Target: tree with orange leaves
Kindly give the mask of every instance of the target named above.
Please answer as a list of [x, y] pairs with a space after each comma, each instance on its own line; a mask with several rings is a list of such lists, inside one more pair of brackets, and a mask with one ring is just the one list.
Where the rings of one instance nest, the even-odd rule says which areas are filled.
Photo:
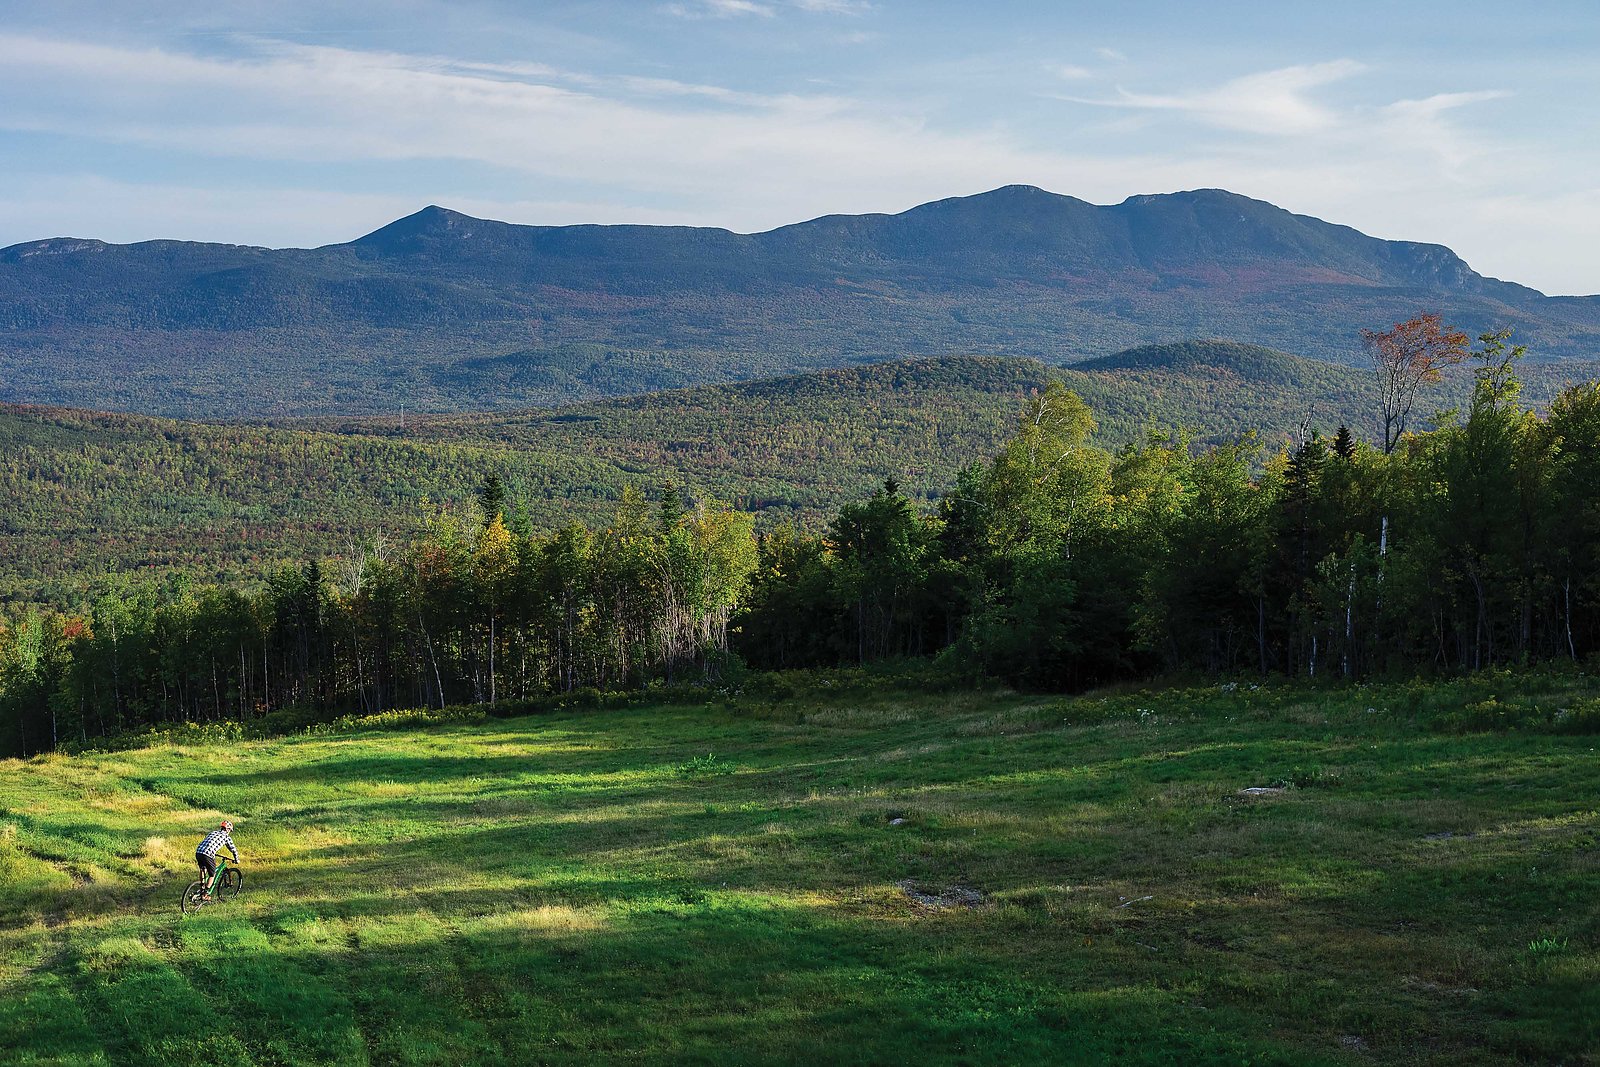
[[1441, 369], [1461, 363], [1467, 357], [1469, 338], [1465, 332], [1442, 325], [1439, 314], [1420, 314], [1385, 331], [1361, 330], [1361, 336], [1379, 381], [1381, 397], [1384, 453], [1390, 454], [1405, 431], [1419, 390], [1425, 384], [1436, 384], [1441, 378]]

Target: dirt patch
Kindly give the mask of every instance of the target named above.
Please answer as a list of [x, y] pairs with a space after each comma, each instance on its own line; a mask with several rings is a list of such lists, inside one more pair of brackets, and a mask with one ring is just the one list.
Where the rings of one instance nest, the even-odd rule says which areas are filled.
[[937, 910], [956, 908], [977, 908], [985, 905], [988, 901], [984, 894], [974, 889], [960, 886], [952, 886], [939, 890], [929, 890], [910, 880], [903, 880], [896, 883], [897, 887], [914, 903], [921, 907]]

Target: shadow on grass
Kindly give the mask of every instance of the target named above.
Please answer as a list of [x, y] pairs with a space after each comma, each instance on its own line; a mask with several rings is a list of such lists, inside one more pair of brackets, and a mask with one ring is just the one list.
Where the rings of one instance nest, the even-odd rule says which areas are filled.
[[[274, 804], [281, 835], [239, 901], [180, 924], [166, 893], [90, 896], [84, 913], [105, 920], [40, 931], [61, 947], [0, 990], [0, 1044], [30, 1033], [64, 1035], [80, 1019], [109, 1019], [99, 1054], [113, 1062], [167, 1062], [182, 1045], [179, 1004], [237, 1009], [216, 1052], [238, 1062], [574, 1062], [627, 1057], [648, 1061], [1291, 1062], [1349, 1058], [1336, 1039], [1355, 1035], [1380, 1059], [1490, 1062], [1511, 1058], [1582, 1061], [1597, 1041], [1593, 953], [1527, 968], [1521, 947], [1550, 929], [1585, 945], [1600, 937], [1583, 824], [1551, 830], [1528, 820], [1587, 802], [1582, 768], [1541, 769], [1541, 747], [1513, 739], [1414, 739], [1367, 749], [1303, 724], [1244, 740], [1211, 729], [1085, 731], [1009, 742], [946, 736], [936, 759], [881, 760], [926, 736], [915, 728], [876, 735], [840, 731], [794, 744], [763, 731], [733, 747], [737, 773], [698, 779], [673, 770], [705, 742], [628, 741], [624, 725], [597, 726], [605, 750], [575, 765], [535, 755], [338, 754], [302, 768], [166, 768], [151, 781]], [[1292, 791], [1269, 802], [1237, 802], [1231, 790], [1314, 751], [1362, 765], [1366, 776], [1341, 789]], [[36, 816], [32, 830], [101, 856], [132, 833], [87, 810]], [[936, 913], [921, 910], [892, 887], [903, 879], [982, 890], [987, 906]], [[1448, 814], [1451, 826], [1504, 823], [1505, 832], [1437, 843], [1419, 836]], [[1464, 767], [1452, 793], [1433, 793], [1433, 766]], [[366, 841], [310, 836], [325, 822]], [[399, 782], [400, 796], [363, 790]]]
[[612, 913], [601, 924], [566, 924], [544, 904], [473, 914], [357, 908], [330, 935], [305, 906], [285, 904], [248, 916], [219, 910], [181, 927], [181, 945], [159, 953], [125, 937], [78, 949], [68, 959], [70, 1004], [31, 1003], [27, 1013], [39, 1019], [79, 1012], [101, 1020], [99, 1038], [112, 1063], [162, 1063], [200, 1012], [218, 1035], [212, 1053], [231, 1042], [254, 1061], [291, 1063], [376, 1062], [484, 1063], [575, 1062], [625, 1058], [646, 1062], [965, 1062], [1318, 1062], [1314, 1049], [1261, 1036], [1269, 1030], [1250, 1008], [1185, 1005], [1188, 993], [1163, 987], [1156, 965], [1138, 954], [1077, 945], [1075, 936], [1053, 936], [1027, 946], [999, 943], [984, 921], [944, 923], [934, 944], [927, 928], [803, 908], [726, 908], [707, 903]]

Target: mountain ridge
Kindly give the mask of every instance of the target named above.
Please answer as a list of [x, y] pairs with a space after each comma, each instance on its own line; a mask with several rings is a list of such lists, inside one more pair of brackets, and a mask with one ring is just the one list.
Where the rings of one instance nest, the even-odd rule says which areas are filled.
[[[410, 251], [407, 242], [446, 235], [465, 242], [491, 235], [520, 237], [519, 243], [534, 245], [539, 238], [600, 234], [698, 235], [703, 241], [758, 242], [772, 250], [803, 243], [793, 238], [821, 231], [859, 231], [874, 225], [910, 230], [925, 218], [947, 218], [953, 212], [984, 223], [984, 233], [994, 234], [996, 221], [1020, 221], [1016, 210], [997, 215], [978, 210], [998, 202], [1011, 207], [1024, 203], [1052, 207], [1050, 222], [1059, 223], [1075, 214], [1129, 214], [1150, 209], [1187, 208], [1216, 212], [1246, 207], [1257, 213], [1257, 218], [1240, 215], [1237, 220], [1261, 228], [1261, 213], [1302, 226], [1355, 238], [1371, 248], [1401, 253], [1427, 267], [1422, 276], [1437, 278], [1442, 288], [1508, 286], [1519, 292], [1543, 298], [1583, 301], [1600, 297], [1585, 295], [1550, 297], [1535, 288], [1477, 273], [1449, 247], [1438, 243], [1376, 238], [1354, 228], [1286, 210], [1267, 202], [1219, 188], [1205, 188], [1168, 193], [1131, 195], [1115, 205], [1100, 205], [1033, 186], [1014, 184], [980, 193], [928, 202], [896, 213], [829, 214], [767, 230], [743, 233], [719, 227], [637, 224], [519, 224], [474, 216], [433, 203], [352, 240], [302, 248], [160, 239], [118, 244], [94, 238], [57, 236], [0, 247], [0, 262], [18, 262], [41, 255], [70, 255], [83, 252], [201, 250], [209, 252], [304, 254], [374, 250], [386, 252]], [[1131, 221], [1128, 238], [1148, 267], [1185, 260], [1171, 255], [1171, 226], [1163, 233], [1165, 244], [1151, 247], [1145, 237], [1143, 219]], [[1010, 235], [1039, 233], [1038, 227], [1011, 227]], [[1216, 234], [1217, 226], [1193, 227]], [[1040, 211], [1026, 221], [1037, 222]]]
[[[701, 234], [708, 240], [755, 241], [768, 247], [789, 245], [791, 240], [823, 231], [860, 236], [871, 228], [908, 228], [925, 218], [945, 218], [956, 212], [978, 219], [994, 233], [995, 215], [976, 210], [995, 203], [1014, 209], [1000, 216], [1000, 221], [1018, 221], [1017, 205], [1048, 206], [1052, 223], [1106, 213], [1128, 214], [1155, 206], [1177, 206], [1217, 212], [1245, 207], [1313, 230], [1324, 229], [1389, 253], [1379, 259], [1409, 261], [1411, 276], [1435, 279], [1441, 287], [1479, 289], [1488, 286], [1508, 286], [1518, 293], [1539, 297], [1547, 295], [1534, 288], [1477, 273], [1449, 247], [1435, 243], [1375, 238], [1351, 227], [1288, 211], [1270, 203], [1216, 188], [1131, 196], [1114, 205], [1100, 205], [1027, 185], [1009, 185], [982, 193], [933, 201], [896, 213], [831, 214], [748, 234], [717, 227], [580, 224], [557, 226], [515, 224], [480, 218], [433, 204], [352, 241], [319, 246], [317, 251], [393, 243], [383, 239], [392, 232], [434, 235], [446, 232], [459, 239], [469, 240], [480, 231], [541, 235], [592, 233], [602, 231], [622, 233]], [[1162, 247], [1146, 248], [1130, 223], [1130, 241], [1145, 266], [1154, 267], [1171, 260]], [[1259, 227], [1262, 220], [1240, 215], [1238, 221], [1251, 221]], [[1010, 233], [1038, 233], [1037, 227], [1020, 232], [1014, 227]], [[1029, 221], [1037, 223], [1042, 212], [1034, 211]]]
[[1058, 366], [1139, 345], [1218, 335], [1334, 361], [1359, 362], [1358, 332], [1435, 310], [1472, 333], [1511, 325], [1539, 357], [1585, 359], [1600, 354], [1600, 297], [1557, 297], [1479, 274], [1445, 245], [1387, 241], [1222, 189], [1136, 195], [1110, 206], [1016, 185], [923, 204], [895, 214], [827, 215], [758, 233], [680, 226], [528, 226], [478, 218], [434, 204], [346, 242], [299, 250], [161, 240], [121, 246], [83, 238], [53, 238], [0, 249], [0, 401], [54, 403], [190, 417], [259, 417], [382, 412], [403, 401], [411, 410], [510, 409], [939, 354], [1032, 356]]

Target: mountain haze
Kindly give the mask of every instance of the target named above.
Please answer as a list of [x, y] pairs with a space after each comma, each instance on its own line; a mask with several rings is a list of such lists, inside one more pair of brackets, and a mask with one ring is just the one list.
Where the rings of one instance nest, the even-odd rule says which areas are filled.
[[1481, 276], [1443, 245], [1385, 241], [1219, 189], [1137, 197], [1106, 207], [1022, 185], [930, 203], [899, 214], [835, 215], [752, 235], [692, 226], [512, 226], [432, 206], [346, 244], [285, 250], [167, 241], [125, 245], [61, 238], [0, 249], [0, 400], [54, 403], [182, 416], [239, 417], [528, 407], [912, 357], [960, 354], [1028, 356], [1061, 366], [1135, 345], [1219, 335], [1340, 362], [1358, 359], [1357, 331], [1436, 309], [1471, 332], [1509, 324], [1538, 357], [1588, 358], [1600, 353], [1600, 297], [1552, 298], [1522, 286]]

